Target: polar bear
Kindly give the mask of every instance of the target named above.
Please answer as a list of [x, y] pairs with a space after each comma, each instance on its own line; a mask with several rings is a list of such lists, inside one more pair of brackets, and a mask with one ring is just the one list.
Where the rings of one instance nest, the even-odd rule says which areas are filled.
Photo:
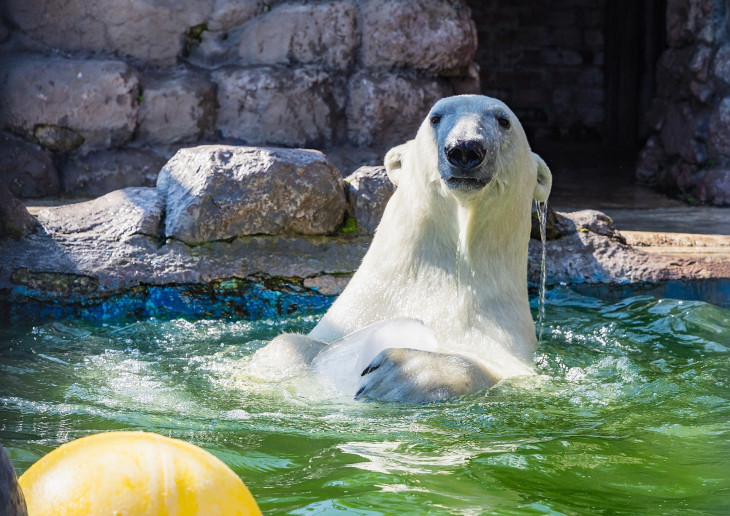
[[349, 284], [309, 335], [282, 334], [256, 353], [254, 360], [303, 364], [342, 380], [342, 390], [361, 399], [422, 403], [480, 391], [507, 377], [530, 374], [537, 343], [527, 293], [527, 262], [532, 200], [545, 201], [551, 189], [552, 175], [543, 160], [532, 152], [520, 123], [512, 111], [499, 100], [474, 94], [444, 98], [435, 104], [412, 140], [389, 151], [385, 159], [387, 173], [397, 188], [385, 210], [370, 247]]

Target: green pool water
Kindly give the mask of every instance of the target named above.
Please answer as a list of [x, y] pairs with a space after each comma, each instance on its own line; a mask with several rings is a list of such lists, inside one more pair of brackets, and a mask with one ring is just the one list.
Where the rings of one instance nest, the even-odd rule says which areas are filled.
[[730, 311], [709, 304], [639, 297], [608, 303], [561, 289], [548, 292], [544, 341], [536, 355], [539, 377], [506, 382], [482, 394], [430, 405], [410, 406], [355, 402], [324, 391], [311, 378], [296, 378], [283, 384], [259, 384], [240, 375], [251, 353], [282, 331], [308, 331], [316, 322], [318, 315], [258, 321], [206, 320], [154, 320], [96, 323], [69, 321], [0, 329], [0, 438], [20, 473], [60, 444], [102, 430], [147, 430], [190, 441], [214, 453], [244, 479], [265, 513], [281, 514], [517, 514], [730, 514]]

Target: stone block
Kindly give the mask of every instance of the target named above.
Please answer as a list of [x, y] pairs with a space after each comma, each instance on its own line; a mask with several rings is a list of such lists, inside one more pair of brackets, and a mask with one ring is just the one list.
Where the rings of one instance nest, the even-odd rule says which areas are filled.
[[434, 103], [441, 98], [454, 94], [448, 82], [438, 79], [428, 79], [390, 73], [361, 71], [351, 77], [348, 85], [347, 122], [348, 140], [357, 145], [383, 147], [392, 147], [413, 138], [419, 126]]
[[218, 70], [211, 75], [218, 86], [218, 101], [219, 107], [217, 125], [223, 137], [239, 139], [249, 144], [269, 144], [296, 147], [321, 147], [337, 138], [339, 125], [343, 125], [344, 85], [336, 76], [314, 68], [291, 68], [260, 67], [252, 68], [230, 67]]
[[41, 44], [68, 51], [97, 51], [122, 54], [159, 65], [174, 65], [184, 49], [185, 37], [191, 27], [202, 26], [213, 9], [214, 0], [189, 0], [171, 1], [127, 0], [121, 5], [116, 0], [73, 0], [46, 2], [40, 1], [6, 0], [5, 7], [8, 18], [24, 33]]
[[636, 170], [636, 177], [640, 184], [654, 185], [660, 183], [663, 173], [663, 164], [666, 159], [666, 155], [658, 135], [653, 135], [648, 139], [646, 144], [639, 154]]
[[0, 240], [7, 238], [19, 238], [27, 235], [33, 232], [39, 225], [36, 219], [32, 216], [18, 199], [12, 194], [10, 190], [0, 183]]
[[117, 190], [90, 201], [48, 208], [38, 213], [38, 219], [46, 230], [55, 234], [74, 235], [82, 235], [90, 242], [127, 240], [137, 235], [145, 235], [157, 239], [159, 235], [160, 223], [164, 206], [160, 195], [156, 188], [139, 187]]
[[88, 196], [99, 196], [121, 188], [141, 186], [155, 186], [159, 171], [167, 160], [149, 151], [136, 149], [125, 149], [123, 150], [97, 151], [87, 155], [71, 157], [63, 166], [61, 170], [63, 191], [70, 194]]
[[190, 71], [185, 71], [171, 76], [143, 77], [141, 84], [141, 97], [139, 105], [139, 119], [136, 140], [153, 145], [169, 145], [196, 142], [212, 133], [216, 118], [216, 85], [201, 75]]
[[730, 43], [727, 43], [718, 50], [715, 56], [713, 64], [713, 74], [727, 85], [730, 85]]
[[709, 78], [709, 69], [710, 61], [713, 51], [711, 47], [700, 45], [696, 48], [689, 65], [689, 70], [693, 73], [697, 80], [704, 82]]
[[0, 65], [0, 126], [22, 135], [27, 139], [36, 141], [54, 150], [68, 151], [80, 146], [83, 152], [119, 146], [131, 138], [136, 125], [137, 111], [138, 79], [130, 67], [120, 61], [94, 60], [79, 60], [33, 56], [20, 56], [2, 61]]
[[668, 0], [666, 10], [666, 20], [667, 42], [670, 47], [680, 48], [698, 42], [712, 45], [724, 29], [723, 24], [726, 23], [723, 15], [726, 8], [724, 0]]
[[395, 0], [367, 0], [361, 3], [361, 56], [364, 66], [373, 69], [386, 69], [394, 67], [404, 67], [427, 71], [435, 74], [441, 71], [469, 66], [477, 49], [477, 34], [475, 25], [471, 18], [471, 12], [465, 2], [436, 0], [417, 0], [406, 2]]
[[707, 157], [706, 147], [697, 137], [700, 128], [705, 122], [703, 114], [695, 112], [689, 103], [669, 104], [660, 134], [663, 147], [669, 155], [679, 156], [688, 163], [703, 163]]
[[56, 167], [49, 153], [36, 145], [6, 133], [0, 133], [0, 184], [4, 184], [14, 196], [25, 198], [40, 197], [58, 194], [60, 187], [60, 182]]
[[694, 192], [697, 200], [701, 202], [722, 206], [730, 206], [730, 169], [726, 168], [705, 170], [696, 181]]
[[389, 179], [383, 166], [367, 166], [359, 168], [345, 179], [346, 193], [348, 205], [348, 212], [357, 220], [358, 234], [374, 234], [375, 230], [379, 224], [388, 201], [397, 188]]
[[[213, 5], [210, 13], [207, 18], [206, 25], [207, 30], [212, 32], [227, 31], [240, 26], [258, 14], [261, 8], [262, 1], [258, 0], [213, 0]], [[270, 0], [266, 3], [269, 7], [277, 3], [278, 0]]]
[[730, 96], [724, 98], [719, 104], [710, 118], [708, 133], [708, 144], [710, 156], [713, 160], [717, 160], [723, 157], [730, 158]]
[[321, 152], [304, 150], [221, 146], [216, 145], [182, 149], [165, 165], [159, 175], [157, 185], [166, 203], [165, 236], [191, 244], [224, 240], [246, 235], [269, 234], [291, 234], [320, 235], [334, 232], [343, 221], [346, 204], [340, 173], [327, 160]]
[[279, 4], [268, 12], [249, 21], [241, 28], [238, 45], [238, 55], [242, 64], [316, 64], [330, 69], [345, 70], [351, 66], [355, 55], [355, 49], [358, 43], [357, 22], [357, 8], [353, 0], [335, 2], [309, 3], [300, 4], [292, 3]]

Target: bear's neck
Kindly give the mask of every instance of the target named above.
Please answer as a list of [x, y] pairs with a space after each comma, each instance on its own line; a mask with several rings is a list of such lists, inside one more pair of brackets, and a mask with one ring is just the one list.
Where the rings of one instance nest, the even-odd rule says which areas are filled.
[[[410, 242], [412, 246], [412, 256], [418, 257], [422, 267], [427, 270], [429, 263], [450, 263], [442, 258], [446, 255], [453, 255], [453, 274], [459, 286], [467, 286], [482, 297], [494, 300], [514, 297], [527, 300], [527, 262], [529, 241], [531, 200], [526, 198], [506, 203], [476, 202], [472, 203], [460, 203], [453, 199], [438, 198], [431, 207], [413, 215], [424, 222], [409, 226], [423, 229], [410, 235], [404, 234], [402, 243], [406, 245]], [[433, 237], [437, 234], [441, 236], [439, 241]]]
[[[368, 289], [374, 296], [373, 302], [388, 305], [394, 317], [414, 317], [422, 320], [434, 328], [438, 337], [475, 333], [475, 341], [482, 342], [485, 335], [529, 361], [535, 346], [534, 324], [530, 313], [527, 289], [527, 264], [531, 210], [531, 198], [459, 204], [453, 197], [435, 194], [417, 199], [409, 198], [405, 189], [398, 189], [390, 202], [370, 250], [363, 263], [361, 279], [392, 278], [382, 293], [372, 281]], [[423, 300], [424, 293], [432, 293], [440, 299]], [[414, 293], [419, 299], [409, 299], [410, 293]]]
[[531, 362], [536, 345], [535, 330], [530, 311], [527, 290], [527, 258], [530, 218], [530, 199], [502, 199], [497, 203], [459, 207], [451, 196], [436, 193], [429, 196], [401, 184], [389, 202], [370, 248], [348, 286], [309, 336], [325, 341], [331, 341], [379, 321], [404, 317], [419, 319], [431, 328], [444, 349], [471, 356], [485, 364], [492, 360], [505, 360], [508, 355], [516, 358], [524, 366], [491, 365], [490, 370], [515, 372]]

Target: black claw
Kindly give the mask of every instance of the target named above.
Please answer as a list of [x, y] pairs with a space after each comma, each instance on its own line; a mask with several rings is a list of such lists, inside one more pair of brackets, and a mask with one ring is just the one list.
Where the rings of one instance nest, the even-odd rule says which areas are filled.
[[372, 365], [372, 364], [367, 367], [362, 371], [361, 376], [364, 376], [370, 373], [371, 373], [379, 368], [381, 364], [379, 363], [380, 364]]
[[364, 392], [365, 388], [364, 386], [357, 391], [354, 397], [355, 399], [359, 399], [360, 395]]

